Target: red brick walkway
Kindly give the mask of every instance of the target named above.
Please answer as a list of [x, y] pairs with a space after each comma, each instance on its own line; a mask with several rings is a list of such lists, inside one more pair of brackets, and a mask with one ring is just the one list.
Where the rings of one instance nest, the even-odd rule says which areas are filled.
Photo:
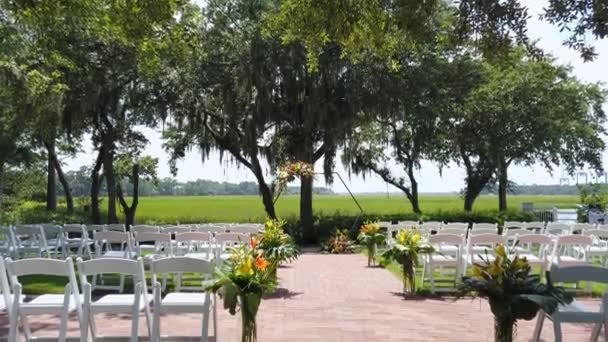
[[[426, 299], [416, 300], [405, 300], [400, 296], [401, 283], [385, 269], [366, 267], [366, 257], [359, 255], [334, 255], [304, 254], [296, 262], [279, 270], [280, 288], [276, 295], [263, 301], [258, 317], [258, 338], [260, 342], [357, 341], [365, 342], [410, 341], [493, 341], [493, 319], [486, 302], [481, 300]], [[163, 318], [162, 334], [193, 336], [200, 334], [200, 318], [195, 315], [170, 315]], [[130, 317], [97, 317], [99, 333], [105, 335], [125, 335], [129, 333]], [[219, 341], [235, 341], [236, 319], [220, 308], [219, 321]], [[591, 326], [564, 325], [564, 341], [585, 341], [589, 339]], [[39, 334], [52, 336], [57, 327], [57, 320], [48, 316], [34, 320]], [[516, 341], [527, 341], [531, 338], [535, 321], [525, 321], [519, 323]], [[553, 341], [552, 324], [546, 321], [542, 336], [544, 341]], [[70, 327], [70, 336], [77, 336], [77, 324], [73, 318]], [[3, 316], [0, 320], [0, 334], [6, 335], [6, 320]], [[146, 335], [143, 317], [140, 332]]]

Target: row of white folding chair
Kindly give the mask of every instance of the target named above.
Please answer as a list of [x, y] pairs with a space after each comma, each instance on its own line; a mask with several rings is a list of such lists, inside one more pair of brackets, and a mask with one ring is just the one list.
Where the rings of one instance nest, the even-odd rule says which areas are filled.
[[[201, 341], [207, 341], [209, 314], [213, 309], [214, 333], [217, 341], [217, 312], [215, 304], [215, 298], [201, 288], [199, 293], [169, 293], [163, 299], [160, 285], [156, 280], [156, 274], [172, 272], [187, 273], [204, 273], [207, 280], [212, 275], [213, 266], [209, 261], [193, 258], [176, 257], [153, 261], [152, 267], [154, 289], [152, 298], [148, 293], [142, 259], [130, 260], [109, 258], [84, 261], [78, 258], [78, 267], [83, 293], [80, 294], [72, 259], [68, 257], [65, 261], [42, 258], [35, 258], [13, 261], [7, 258], [6, 262], [0, 258], [0, 288], [3, 293], [2, 299], [3, 305], [0, 309], [6, 310], [9, 317], [9, 341], [17, 341], [19, 322], [20, 320], [27, 342], [33, 338], [28, 319], [28, 315], [50, 314], [59, 315], [60, 319], [58, 341], [66, 341], [68, 315], [76, 311], [80, 326], [80, 341], [95, 340], [97, 336], [94, 315], [99, 313], [132, 314], [131, 341], [138, 341], [139, 314], [143, 312], [145, 316], [149, 335], [152, 341], [160, 341], [160, 313], [203, 313]], [[45, 275], [64, 276], [68, 281], [63, 295], [51, 294], [43, 294], [28, 302], [24, 302], [19, 277], [30, 275]], [[109, 273], [125, 275], [133, 277], [134, 289], [132, 294], [107, 294], [94, 301], [91, 295], [93, 288], [86, 278]], [[151, 322], [150, 304], [154, 300], [154, 321]], [[8, 283], [7, 274], [11, 281], [13, 294]]]

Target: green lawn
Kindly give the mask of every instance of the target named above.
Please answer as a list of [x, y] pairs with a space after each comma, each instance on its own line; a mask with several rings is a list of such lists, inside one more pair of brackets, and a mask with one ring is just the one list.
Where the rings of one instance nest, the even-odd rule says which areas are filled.
[[[230, 222], [261, 221], [266, 216], [259, 196], [201, 196], [197, 197], [141, 197], [137, 215], [137, 221], [150, 223], [157, 222]], [[357, 195], [356, 197], [365, 212], [372, 215], [383, 215], [412, 213], [411, 208], [405, 196], [393, 195], [389, 197], [376, 195]], [[336, 213], [356, 215], [358, 211], [357, 206], [348, 195], [320, 195], [314, 197], [313, 204], [314, 209], [317, 214], [331, 214]], [[533, 202], [536, 207], [574, 207], [578, 202], [578, 196], [509, 196], [509, 208], [520, 209], [522, 202]], [[455, 195], [423, 195], [420, 199], [421, 209], [425, 212], [447, 211], [462, 210], [463, 204], [462, 197]], [[276, 204], [278, 216], [287, 217], [299, 214], [299, 196], [282, 196]], [[480, 196], [475, 205], [474, 210], [488, 210], [497, 208], [497, 196]]]

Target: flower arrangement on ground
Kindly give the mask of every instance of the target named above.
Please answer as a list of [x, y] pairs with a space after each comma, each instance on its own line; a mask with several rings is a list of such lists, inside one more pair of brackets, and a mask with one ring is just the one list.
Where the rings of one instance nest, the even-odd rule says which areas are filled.
[[367, 251], [368, 257], [368, 267], [375, 263], [377, 246], [384, 243], [386, 236], [381, 232], [381, 228], [378, 222], [366, 221], [361, 227], [357, 239], [360, 244], [364, 245]]
[[257, 245], [257, 249], [261, 251], [266, 258], [270, 263], [271, 271], [276, 278], [277, 267], [283, 262], [290, 262], [298, 258], [299, 250], [292, 237], [284, 232], [285, 221], [276, 219], [268, 219], [265, 223], [265, 229], [259, 234], [259, 242]]
[[326, 251], [332, 254], [346, 254], [354, 252], [354, 248], [353, 241], [350, 239], [348, 229], [337, 229], [332, 236], [328, 239], [326, 243], [322, 245], [322, 250]]
[[241, 342], [257, 342], [257, 332], [256, 317], [263, 293], [271, 293], [276, 287], [276, 278], [272, 276], [271, 264], [265, 257], [262, 251], [258, 250], [256, 241], [253, 237], [250, 245], [245, 244], [231, 249], [231, 258], [216, 271], [214, 280], [207, 287], [209, 291], [219, 292], [223, 299], [224, 308], [229, 310], [230, 314], [235, 315], [237, 311], [237, 306], [240, 306], [242, 329]]
[[394, 244], [388, 250], [383, 253], [383, 258], [387, 260], [392, 260], [401, 264], [403, 268], [403, 275], [404, 295], [414, 295], [416, 291], [415, 268], [418, 264], [418, 255], [422, 253], [430, 253], [434, 252], [433, 247], [424, 243], [422, 240], [420, 233], [417, 229], [405, 229], [398, 232]]
[[549, 275], [547, 284], [540, 283], [540, 275], [530, 274], [531, 268], [525, 257], [513, 256], [508, 256], [504, 245], [498, 245], [495, 249], [495, 255], [493, 259], [486, 253], [485, 257], [480, 256], [484, 263], [473, 265], [472, 275], [463, 277], [463, 282], [460, 287], [460, 297], [474, 291], [480, 297], [485, 298], [489, 301], [490, 307], [495, 319], [495, 342], [512, 342], [514, 328], [518, 319], [530, 320], [534, 318], [540, 308], [549, 313], [554, 312], [558, 305], [572, 302], [572, 298], [563, 288], [552, 286]]
[[287, 163], [281, 166], [277, 174], [277, 196], [284, 191], [288, 183], [292, 181], [297, 177], [303, 178], [307, 178], [314, 177], [314, 166], [309, 163], [301, 161], [295, 162]]

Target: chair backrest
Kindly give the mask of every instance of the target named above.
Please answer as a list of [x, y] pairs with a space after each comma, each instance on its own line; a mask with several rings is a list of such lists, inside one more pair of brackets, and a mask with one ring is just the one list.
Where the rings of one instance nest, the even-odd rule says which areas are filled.
[[[538, 234], [528, 234], [522, 235], [517, 235], [516, 240], [517, 245], [527, 248], [523, 251], [519, 249], [514, 249], [516, 254], [531, 254], [544, 259], [542, 260], [546, 261], [547, 254], [552, 252], [553, 241], [550, 236]], [[533, 247], [539, 247], [537, 248], [531, 248]]]
[[56, 239], [61, 237], [63, 233], [63, 227], [59, 225], [53, 224], [40, 224], [43, 228], [45, 235], [46, 239]]
[[509, 229], [503, 229], [503, 236], [508, 237], [512, 237], [518, 235], [526, 235], [532, 233], [531, 231], [528, 231], [522, 228], [511, 228]]
[[597, 229], [608, 230], [608, 224], [598, 224], [597, 227]]
[[161, 228], [161, 232], [178, 234], [179, 233], [189, 232], [192, 231], [192, 227], [188, 226], [166, 226], [168, 227], [163, 227]]
[[524, 229], [529, 230], [539, 231], [539, 232], [544, 230], [545, 226], [545, 223], [540, 221], [532, 221], [530, 222], [525, 222], [524, 225]]
[[135, 232], [133, 239], [135, 246], [137, 250], [137, 255], [142, 256], [142, 251], [141, 247], [143, 242], [154, 242], [155, 253], [159, 255], [162, 251], [165, 256], [169, 256], [173, 255], [171, 234], [167, 233], [151, 232]]
[[47, 246], [46, 242], [47, 242], [43, 227], [39, 225], [18, 225], [13, 227], [13, 235], [16, 245], [18, 248], [22, 246], [23, 241], [27, 240], [29, 248], [37, 248], [41, 250], [45, 249]]
[[64, 224], [63, 229], [64, 233], [74, 233], [81, 234], [86, 233], [86, 226], [85, 226], [81, 224]]
[[249, 234], [237, 233], [233, 233], [218, 233], [215, 237], [216, 243], [224, 245], [231, 244], [231, 245], [249, 243], [250, 236]]
[[574, 234], [579, 234], [586, 230], [596, 229], [595, 225], [587, 223], [575, 223], [571, 225], [571, 233]]
[[86, 225], [86, 230], [89, 232], [98, 232], [105, 231], [105, 225], [92, 224], [90, 225]]
[[129, 234], [125, 232], [113, 231], [104, 231], [100, 232], [94, 232], [93, 240], [97, 242], [118, 243], [125, 243], [129, 242]]
[[505, 221], [505, 222], [503, 225], [503, 231], [508, 229], [512, 229], [516, 228], [523, 229], [525, 228], [525, 224], [523, 222], [517, 221]]
[[379, 221], [378, 223], [381, 228], [386, 228], [388, 229], [391, 225], [392, 227], [392, 223], [389, 221]]
[[13, 229], [14, 233], [19, 236], [20, 235], [26, 235], [31, 237], [35, 237], [35, 236], [39, 237], [44, 235], [44, 233], [43, 229], [41, 225], [17, 225], [13, 227]]
[[561, 235], [570, 234], [571, 232], [571, 226], [563, 223], [549, 222], [546, 227], [545, 229], [545, 233], [547, 234], [556, 235]]
[[195, 231], [202, 232], [216, 233], [225, 232], [225, 227], [218, 225], [207, 224], [203, 224], [201, 225], [197, 225], [195, 229]]
[[205, 291], [202, 282], [212, 277], [214, 268], [214, 264], [212, 261], [199, 258], [181, 257], [172, 257], [152, 261], [151, 265], [152, 283], [156, 292], [160, 292], [161, 287], [157, 280], [157, 274], [178, 273], [191, 273], [202, 274], [201, 286], [182, 286], [181, 282], [177, 282], [175, 289], [176, 292], [180, 292], [183, 289], [199, 291]]
[[77, 261], [80, 280], [83, 287], [91, 287], [86, 277], [89, 276], [104, 274], [114, 274], [129, 275], [133, 277], [133, 283], [137, 289], [138, 283], [141, 287], [141, 290], [144, 297], [144, 303], [148, 303], [147, 299], [148, 293], [145, 278], [143, 259], [141, 257], [136, 260], [117, 258], [107, 258], [93, 259], [84, 261], [79, 257]]
[[588, 229], [582, 231], [582, 235], [595, 237], [599, 239], [608, 239], [608, 230], [598, 229]]
[[107, 224], [105, 227], [105, 231], [112, 232], [126, 232], [126, 229], [124, 224]]
[[183, 232], [181, 233], [176, 233], [175, 236], [175, 241], [180, 242], [190, 242], [194, 241], [199, 242], [209, 242], [209, 244], [212, 240], [212, 235], [208, 232]]
[[439, 230], [436, 235], [442, 235], [447, 234], [454, 235], [465, 236], [466, 234], [466, 230], [451, 228], [446, 228]]
[[443, 224], [442, 222], [438, 221], [430, 221], [422, 223], [421, 227], [429, 230], [436, 231], [440, 230], [442, 228]]
[[259, 232], [259, 228], [255, 226], [247, 225], [231, 225], [233, 226], [226, 227], [225, 231], [228, 232], [241, 233], [252, 234], [256, 234]]
[[497, 234], [497, 228], [479, 228], [469, 231], [469, 235], [491, 234]]
[[549, 236], [538, 234], [527, 234], [523, 235], [519, 235], [515, 238], [519, 245], [520, 244], [524, 245], [527, 244], [531, 244], [546, 245], [548, 246], [553, 244], [553, 240]]
[[485, 234], [473, 235], [469, 237], [469, 241], [470, 245], [490, 245], [503, 244], [504, 242], [504, 237], [501, 235], [494, 233], [488, 233], [490, 234]]
[[130, 230], [132, 234], [145, 232], [148, 233], [159, 233], [161, 228], [159, 226], [143, 225], [133, 225], [135, 226], [131, 226]]
[[467, 223], [456, 222], [454, 223], [448, 223], [443, 225], [442, 228], [443, 229], [459, 229], [465, 231], [467, 231], [469, 227], [469, 224]]
[[574, 245], [581, 246], [589, 246], [591, 245], [593, 241], [591, 237], [590, 236], [580, 235], [563, 235], [557, 237], [556, 246], [558, 247]]
[[581, 281], [586, 281], [604, 283], [608, 283], [608, 269], [601, 267], [586, 265], [581, 265], [564, 267], [560, 267], [553, 263], [550, 270], [550, 277], [552, 282], [557, 283], [563, 282], [566, 283], [577, 283]]
[[483, 229], [488, 231], [492, 231], [497, 232], [498, 227], [496, 223], [473, 223], [472, 229], [473, 231]]

